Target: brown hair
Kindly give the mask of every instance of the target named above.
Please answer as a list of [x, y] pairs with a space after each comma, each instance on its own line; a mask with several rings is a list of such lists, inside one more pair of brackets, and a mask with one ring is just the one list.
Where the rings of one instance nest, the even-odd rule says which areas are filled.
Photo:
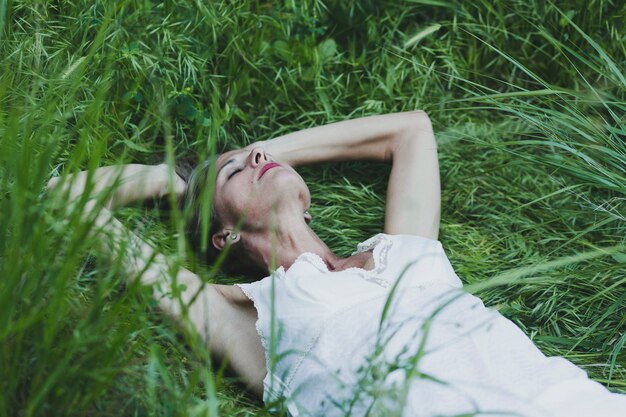
[[[186, 237], [192, 249], [199, 259], [208, 264], [214, 262], [220, 252], [212, 245], [211, 236], [222, 228], [222, 225], [213, 206], [209, 200], [211, 187], [207, 187], [212, 165], [215, 161], [215, 157], [204, 161], [194, 167], [190, 164], [189, 160], [184, 159], [177, 161], [176, 168], [177, 173], [187, 184], [187, 190], [184, 197], [181, 201], [183, 212], [189, 214], [186, 220]], [[207, 230], [207, 234], [204, 242], [202, 234], [203, 229]], [[208, 209], [208, 216], [202, 214]], [[203, 243], [205, 247], [203, 251]]]

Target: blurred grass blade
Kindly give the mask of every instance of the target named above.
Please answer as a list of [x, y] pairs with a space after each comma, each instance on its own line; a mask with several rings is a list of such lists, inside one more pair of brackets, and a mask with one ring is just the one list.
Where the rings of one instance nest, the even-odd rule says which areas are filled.
[[422, 30], [416, 34], [404, 43], [404, 47], [405, 49], [416, 44], [424, 38], [439, 30], [442, 26], [439, 24], [434, 24]]

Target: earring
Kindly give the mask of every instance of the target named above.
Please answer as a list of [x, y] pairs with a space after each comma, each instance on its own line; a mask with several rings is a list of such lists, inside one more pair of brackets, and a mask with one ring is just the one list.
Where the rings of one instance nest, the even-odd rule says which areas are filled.
[[238, 239], [238, 234], [233, 232], [229, 235], [230, 239], [234, 241]]

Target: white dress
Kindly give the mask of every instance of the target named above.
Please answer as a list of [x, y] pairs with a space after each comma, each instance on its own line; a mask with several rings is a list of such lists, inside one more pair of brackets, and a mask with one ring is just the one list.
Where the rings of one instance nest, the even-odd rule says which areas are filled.
[[600, 384], [589, 379], [584, 371], [563, 358], [544, 356], [518, 327], [495, 311], [485, 307], [479, 299], [463, 291], [461, 282], [453, 270], [439, 241], [413, 236], [379, 234], [358, 245], [357, 252], [373, 251], [375, 266], [370, 272], [356, 267], [332, 273], [318, 255], [304, 252], [286, 272], [282, 267], [261, 281], [238, 285], [254, 303], [258, 313], [257, 329], [265, 350], [268, 373], [264, 380], [264, 402], [270, 407], [286, 406], [291, 416], [387, 416], [418, 417], [472, 415], [507, 416], [517, 415], [539, 417], [605, 416], [626, 417], [626, 395], [611, 393]]

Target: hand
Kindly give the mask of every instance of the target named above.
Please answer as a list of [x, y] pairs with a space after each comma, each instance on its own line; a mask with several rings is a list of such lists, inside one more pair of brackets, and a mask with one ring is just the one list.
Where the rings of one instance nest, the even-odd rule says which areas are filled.
[[293, 158], [294, 153], [293, 150], [285, 146], [285, 142], [273, 140], [267, 140], [263, 141], [257, 141], [245, 147], [244, 149], [250, 151], [255, 148], [262, 148], [265, 153], [271, 161], [277, 162], [295, 167], [298, 161]]
[[187, 182], [183, 179], [175, 172], [173, 168], [170, 168], [167, 164], [163, 163], [155, 167], [161, 171], [161, 175], [164, 181], [165, 186], [161, 188], [160, 192], [159, 197], [164, 197], [169, 194], [170, 190], [168, 185], [171, 177], [172, 182], [172, 190], [177, 200], [181, 199], [185, 196], [188, 186]]

